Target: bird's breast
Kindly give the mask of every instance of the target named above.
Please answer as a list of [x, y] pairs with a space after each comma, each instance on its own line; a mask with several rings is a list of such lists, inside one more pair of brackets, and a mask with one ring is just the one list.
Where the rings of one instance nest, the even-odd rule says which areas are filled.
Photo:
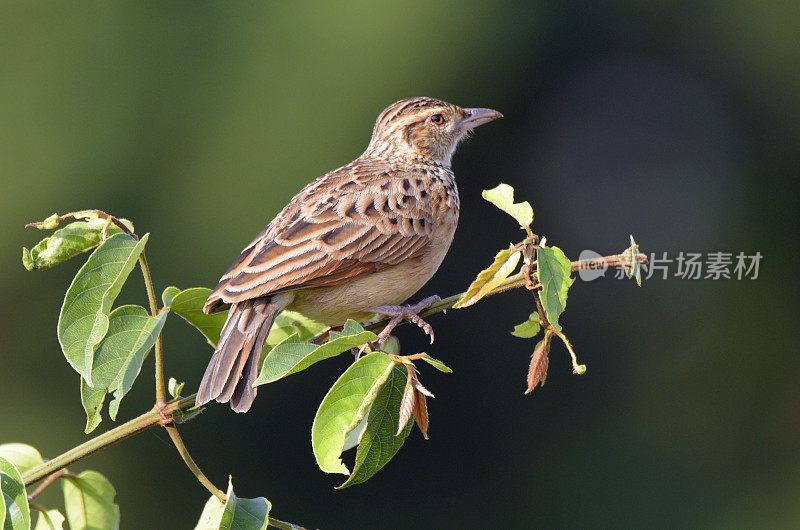
[[342, 325], [349, 318], [362, 321], [370, 316], [369, 308], [385, 305], [398, 305], [409, 299], [426, 284], [438, 269], [452, 242], [457, 222], [457, 211], [447, 219], [443, 219], [432, 233], [430, 243], [420, 256], [406, 260], [392, 267], [337, 285], [305, 288], [295, 291], [295, 298], [289, 309], [297, 311], [315, 320], [334, 326]]

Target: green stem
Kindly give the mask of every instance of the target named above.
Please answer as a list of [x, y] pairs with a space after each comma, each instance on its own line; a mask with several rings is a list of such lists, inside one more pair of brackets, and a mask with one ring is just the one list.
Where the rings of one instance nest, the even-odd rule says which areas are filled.
[[[163, 347], [161, 334], [159, 334], [156, 340], [154, 349], [155, 367], [156, 403], [166, 403], [166, 391], [164, 381]], [[139, 255], [139, 261], [142, 271], [151, 313], [155, 317], [158, 313], [157, 300], [155, 296], [155, 292], [148, 264], [144, 252]]]
[[[160, 422], [164, 427], [185, 464], [198, 480], [210, 493], [218, 498], [221, 502], [225, 502], [226, 497], [224, 492], [215, 487], [194, 461], [182, 439], [175, 424], [171, 419], [171, 414], [162, 413]], [[160, 409], [160, 413], [164, 411], [163, 407], [166, 402], [166, 394], [164, 369], [162, 337], [160, 333], [156, 339], [154, 351], [155, 363], [156, 408]], [[139, 256], [139, 260], [143, 274], [151, 313], [154, 317], [158, 312], [157, 301], [149, 268], [144, 252]]]
[[66, 468], [63, 468], [49, 475], [32, 493], [28, 495], [28, 499], [29, 503], [56, 481], [63, 476], [70, 475]]
[[226, 501], [226, 494], [214, 486], [214, 485], [206, 476], [193, 460], [181, 438], [176, 425], [172, 422], [164, 426], [172, 441], [186, 465], [199, 481], [211, 494], [215, 496], [223, 503]]
[[[161, 417], [158, 411], [153, 409], [121, 425], [83, 443], [31, 470], [24, 474], [23, 478], [26, 488], [53, 473], [104, 448], [159, 424]], [[175, 410], [186, 411], [194, 406], [194, 395], [165, 404], [164, 410], [169, 413]]]

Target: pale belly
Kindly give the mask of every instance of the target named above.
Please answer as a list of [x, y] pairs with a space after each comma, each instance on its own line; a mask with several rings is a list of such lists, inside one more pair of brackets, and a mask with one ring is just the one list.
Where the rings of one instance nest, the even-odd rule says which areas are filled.
[[388, 269], [365, 276], [339, 285], [301, 289], [294, 291], [294, 299], [287, 308], [301, 313], [315, 320], [334, 326], [342, 325], [349, 318], [361, 321], [372, 315], [367, 309], [383, 305], [399, 305], [410, 298], [427, 283], [439, 267], [450, 245], [455, 231], [453, 225], [453, 230], [449, 230], [430, 246], [430, 250], [418, 258], [406, 261]]

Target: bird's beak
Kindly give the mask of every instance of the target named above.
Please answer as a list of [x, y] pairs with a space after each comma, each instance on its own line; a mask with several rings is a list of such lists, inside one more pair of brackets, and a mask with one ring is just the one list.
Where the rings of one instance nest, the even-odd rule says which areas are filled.
[[496, 119], [503, 117], [501, 113], [493, 109], [479, 108], [467, 108], [463, 110], [466, 116], [457, 123], [456, 128], [459, 132], [465, 132]]

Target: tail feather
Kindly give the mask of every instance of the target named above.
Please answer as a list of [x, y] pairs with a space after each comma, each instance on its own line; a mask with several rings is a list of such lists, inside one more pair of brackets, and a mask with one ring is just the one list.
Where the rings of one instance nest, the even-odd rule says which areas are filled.
[[278, 313], [294, 298], [283, 293], [279, 295], [267, 296], [233, 304], [231, 308], [216, 349], [208, 365], [198, 390], [196, 402], [200, 406], [214, 399], [222, 403], [230, 401], [232, 409], [238, 412], [246, 412], [251, 406], [256, 396], [256, 390], [252, 385], [257, 376], [259, 360], [270, 329]]

